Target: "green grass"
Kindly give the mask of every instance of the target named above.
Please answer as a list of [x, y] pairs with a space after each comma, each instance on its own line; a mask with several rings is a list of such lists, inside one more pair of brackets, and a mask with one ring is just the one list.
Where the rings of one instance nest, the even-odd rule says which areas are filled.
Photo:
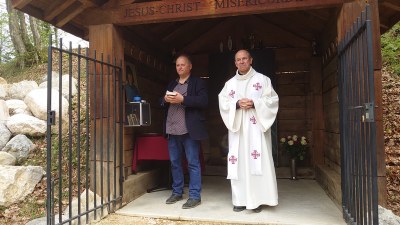
[[399, 76], [400, 74], [400, 56], [399, 52], [400, 48], [400, 23], [398, 23], [394, 26], [387, 32], [381, 36], [381, 44], [382, 60], [383, 64], [388, 70], [390, 72]]
[[45, 199], [39, 199], [36, 197], [32, 197], [25, 201], [25, 202], [20, 209], [20, 213], [21, 217], [34, 218], [38, 218], [43, 217], [46, 215], [45, 212], [46, 211], [45, 207], [46, 203]]
[[7, 82], [8, 83], [15, 83], [24, 80], [33, 80], [37, 82], [39, 84], [42, 80], [44, 75], [47, 74], [47, 64], [37, 65], [36, 65], [32, 67], [22, 69], [14, 66], [16, 65], [12, 62], [5, 64], [0, 64], [0, 77], [3, 77]]

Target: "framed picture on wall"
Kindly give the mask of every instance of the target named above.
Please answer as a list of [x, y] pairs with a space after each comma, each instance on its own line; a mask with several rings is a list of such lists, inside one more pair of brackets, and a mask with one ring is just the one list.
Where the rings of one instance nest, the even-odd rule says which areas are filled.
[[125, 88], [127, 101], [133, 101], [133, 97], [136, 96], [140, 96], [140, 90], [138, 85], [138, 81], [136, 72], [135, 65], [129, 62], [125, 62], [126, 69], [125, 72], [125, 82], [126, 80]]
[[136, 87], [139, 91], [138, 81], [136, 71], [135, 65], [129, 62], [125, 62], [126, 68], [126, 82], [127, 84], [136, 86]]

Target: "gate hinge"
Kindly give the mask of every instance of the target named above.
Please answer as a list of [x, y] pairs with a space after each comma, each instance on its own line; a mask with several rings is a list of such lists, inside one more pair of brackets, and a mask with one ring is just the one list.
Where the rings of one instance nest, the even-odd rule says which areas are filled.
[[374, 122], [374, 110], [375, 106], [373, 105], [376, 105], [372, 102], [368, 103], [365, 103], [364, 111], [364, 115], [362, 117], [363, 122]]
[[48, 117], [47, 124], [48, 125], [55, 125], [56, 116], [56, 112], [54, 111], [49, 111], [48, 114], [47, 119]]

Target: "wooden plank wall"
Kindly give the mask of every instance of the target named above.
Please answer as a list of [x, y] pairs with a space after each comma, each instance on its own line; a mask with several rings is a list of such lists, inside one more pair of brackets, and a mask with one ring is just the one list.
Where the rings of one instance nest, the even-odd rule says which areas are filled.
[[323, 83], [322, 87], [323, 95], [323, 102], [324, 122], [325, 126], [324, 143], [324, 160], [326, 165], [327, 165], [340, 174], [340, 148], [339, 144], [340, 142], [339, 119], [339, 113], [338, 90], [338, 82], [337, 65], [338, 67], [337, 57], [335, 56], [330, 62], [323, 66]]
[[[316, 179], [340, 209], [341, 204], [341, 195], [342, 197], [340, 174], [341, 169], [340, 165], [341, 161], [340, 146], [339, 113], [338, 84], [338, 76], [337, 69], [338, 63], [336, 53], [326, 58], [322, 67], [322, 85], [323, 107], [323, 121], [324, 125], [323, 138], [323, 162], [316, 167]], [[331, 39], [333, 44], [335, 39]]]
[[[311, 49], [305, 48], [282, 48], [275, 50], [275, 58], [277, 82], [277, 92], [280, 99], [278, 115], [278, 138], [285, 137], [296, 134], [301, 136], [305, 136], [309, 138], [309, 140], [313, 140], [312, 133], [312, 119], [311, 121], [312, 102], [310, 96], [310, 75], [312, 54]], [[283, 149], [279, 148], [279, 166], [288, 166], [289, 162], [289, 158]], [[300, 162], [300, 166], [308, 165], [307, 166], [313, 165], [313, 144], [310, 142], [311, 148], [309, 154], [306, 158], [306, 160]]]
[[[151, 126], [134, 127], [124, 126], [124, 141], [123, 145], [124, 157], [124, 170], [125, 178], [133, 173], [132, 169], [132, 162], [134, 150], [135, 137], [143, 133], [162, 133], [163, 121], [163, 110], [159, 105], [159, 100], [163, 93], [167, 83], [170, 79], [167, 68], [154, 66], [154, 64], [150, 64], [140, 58], [132, 56], [125, 45], [125, 62], [129, 62], [135, 66], [135, 70], [137, 80], [137, 84], [142, 100], [146, 100], [151, 106]], [[138, 169], [140, 169], [139, 165]]]

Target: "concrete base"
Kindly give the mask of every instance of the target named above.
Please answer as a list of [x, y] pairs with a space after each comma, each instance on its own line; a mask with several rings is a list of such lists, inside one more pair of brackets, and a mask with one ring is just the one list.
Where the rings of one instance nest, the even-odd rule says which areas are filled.
[[248, 224], [283, 224], [287, 225], [291, 224], [302, 225], [345, 225], [341, 212], [338, 208], [325, 193], [315, 180], [308, 180], [302, 179], [298, 180], [278, 179], [279, 205], [274, 207], [264, 206], [262, 213], [255, 213], [251, 210], [245, 210], [241, 212], [233, 212], [231, 200], [230, 182], [224, 176], [203, 176], [202, 204], [193, 209], [182, 209], [182, 204], [186, 202], [188, 190], [185, 190], [184, 200], [172, 205], [165, 204], [165, 200], [170, 196], [171, 190], [149, 193], [145, 194], [115, 212], [122, 215], [146, 217], [170, 219], [175, 220], [190, 220]]
[[[125, 205], [141, 196], [147, 192], [147, 190], [158, 186], [162, 182], [160, 178], [162, 173], [158, 170], [150, 170], [148, 171], [142, 171], [135, 174], [129, 175], [127, 179], [124, 181], [123, 192], [123, 205]], [[205, 171], [204, 176], [215, 176], [226, 177], [226, 166], [211, 166], [207, 165]], [[310, 168], [306, 167], [300, 167], [297, 174], [299, 179], [314, 179], [315, 177], [314, 171]], [[278, 179], [290, 179], [290, 167], [277, 167], [276, 170], [276, 175]]]
[[327, 166], [323, 165], [320, 165], [316, 166], [316, 180], [331, 198], [338, 208], [341, 208], [342, 199], [341, 184], [341, 179], [340, 174], [339, 174], [334, 170]]
[[160, 172], [156, 170], [149, 170], [151, 171], [138, 172], [140, 173], [130, 175], [124, 182], [123, 189], [123, 202], [122, 204], [124, 205], [136, 199], [146, 193], [147, 190], [156, 186], [160, 184], [159, 183], [158, 177], [160, 176]]

